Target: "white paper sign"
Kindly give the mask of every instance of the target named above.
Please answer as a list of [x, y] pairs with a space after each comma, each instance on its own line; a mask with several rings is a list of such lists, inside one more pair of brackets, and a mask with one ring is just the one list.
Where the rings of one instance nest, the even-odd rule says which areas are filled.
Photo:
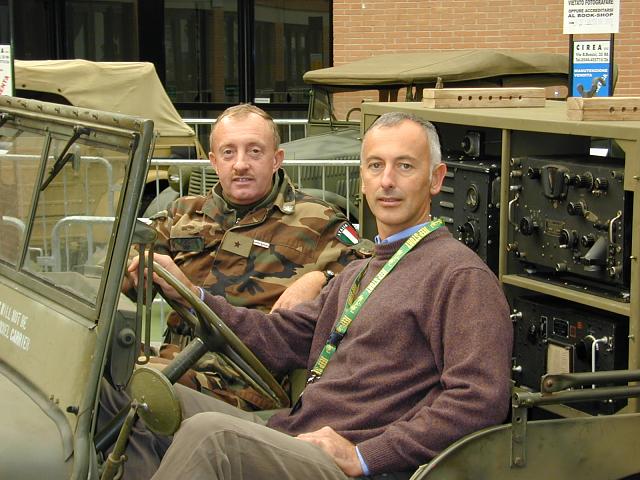
[[13, 75], [12, 64], [11, 45], [0, 45], [0, 95], [13, 95]]
[[619, 33], [620, 7], [620, 0], [564, 0], [564, 17], [563, 34], [596, 33]]

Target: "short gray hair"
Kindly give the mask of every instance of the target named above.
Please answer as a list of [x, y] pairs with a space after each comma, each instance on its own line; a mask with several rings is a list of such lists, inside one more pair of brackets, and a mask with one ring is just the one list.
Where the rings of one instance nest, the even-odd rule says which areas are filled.
[[[387, 128], [396, 126], [406, 121], [410, 121], [416, 123], [423, 129], [429, 148], [429, 154], [431, 165], [431, 172], [441, 161], [441, 148], [438, 134], [433, 124], [413, 114], [402, 112], [389, 112], [378, 117], [365, 133], [362, 144], [364, 149], [364, 141], [368, 133], [373, 130], [381, 128]], [[361, 159], [363, 156], [363, 150], [361, 150]]]
[[257, 115], [266, 121], [273, 136], [274, 145], [276, 150], [279, 148], [281, 140], [278, 127], [271, 116], [266, 112], [257, 106], [246, 103], [229, 107], [218, 116], [216, 121], [212, 126], [210, 136], [210, 149], [213, 150], [213, 141], [214, 139], [216, 126], [225, 118], [243, 119], [252, 114]]

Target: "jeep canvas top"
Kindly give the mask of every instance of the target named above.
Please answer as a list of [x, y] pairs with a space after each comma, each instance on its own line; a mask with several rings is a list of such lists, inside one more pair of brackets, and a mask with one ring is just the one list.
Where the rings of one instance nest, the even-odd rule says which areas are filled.
[[195, 149], [196, 158], [206, 158], [206, 154], [197, 139], [194, 130], [184, 123], [168, 96], [156, 73], [154, 65], [148, 62], [97, 62], [76, 59], [72, 60], [35, 60], [31, 61], [15, 60], [15, 83], [17, 96], [68, 104], [75, 106], [136, 116], [153, 120], [158, 137], [156, 141], [154, 157], [169, 157], [172, 147], [190, 147]]

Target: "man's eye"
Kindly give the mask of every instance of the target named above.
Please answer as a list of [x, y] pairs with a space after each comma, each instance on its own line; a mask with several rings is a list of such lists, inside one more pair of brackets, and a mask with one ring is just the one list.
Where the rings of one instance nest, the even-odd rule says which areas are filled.
[[400, 163], [399, 166], [400, 169], [403, 170], [409, 170], [413, 168], [413, 167], [411, 164], [407, 163]]
[[381, 162], [370, 162], [368, 166], [369, 169], [376, 170], [381, 168]]

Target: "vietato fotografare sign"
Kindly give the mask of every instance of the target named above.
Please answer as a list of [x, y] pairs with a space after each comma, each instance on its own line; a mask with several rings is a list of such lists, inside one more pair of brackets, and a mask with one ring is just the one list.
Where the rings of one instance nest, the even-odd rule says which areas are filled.
[[563, 34], [596, 33], [619, 33], [620, 5], [620, 0], [564, 0], [564, 17]]

